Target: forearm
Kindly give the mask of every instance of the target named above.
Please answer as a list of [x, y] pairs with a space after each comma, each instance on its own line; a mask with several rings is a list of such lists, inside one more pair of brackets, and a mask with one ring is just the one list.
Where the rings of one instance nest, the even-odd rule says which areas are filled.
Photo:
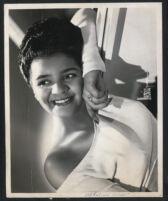
[[84, 42], [83, 53], [82, 59], [83, 61], [83, 76], [87, 74], [89, 72], [95, 70], [99, 70], [103, 72], [105, 72], [105, 65], [100, 55], [99, 50], [97, 44], [96, 24], [96, 13], [91, 9], [81, 9], [77, 11], [71, 20], [72, 23], [77, 26], [81, 28], [81, 30]]

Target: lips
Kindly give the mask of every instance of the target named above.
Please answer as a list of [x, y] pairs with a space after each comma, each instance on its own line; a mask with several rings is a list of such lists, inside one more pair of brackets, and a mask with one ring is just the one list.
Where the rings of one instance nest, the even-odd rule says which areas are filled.
[[72, 96], [70, 97], [68, 97], [57, 100], [56, 99], [51, 101], [54, 106], [56, 105], [59, 106], [64, 106], [72, 102], [73, 98]]

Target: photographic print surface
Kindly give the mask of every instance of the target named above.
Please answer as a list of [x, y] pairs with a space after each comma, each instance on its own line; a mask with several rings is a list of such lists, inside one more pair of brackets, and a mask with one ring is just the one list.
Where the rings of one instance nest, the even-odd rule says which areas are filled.
[[[162, 45], [162, 16], [161, 3], [114, 3], [40, 4], [5, 4], [4, 8], [5, 30], [5, 38], [4, 42], [5, 52], [5, 109], [6, 131], [6, 181], [7, 197], [138, 197], [162, 197]], [[82, 95], [86, 76], [96, 70], [103, 72], [103, 80], [108, 91], [109, 103], [97, 112], [98, 122], [93, 121], [88, 115]]]

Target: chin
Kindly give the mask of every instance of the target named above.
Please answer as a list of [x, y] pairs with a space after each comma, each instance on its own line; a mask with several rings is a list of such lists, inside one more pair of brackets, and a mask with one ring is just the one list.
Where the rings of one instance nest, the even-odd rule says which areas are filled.
[[52, 116], [57, 117], [64, 118], [68, 117], [72, 117], [78, 112], [76, 111], [63, 111], [53, 110], [51, 113]]
[[79, 112], [80, 111], [81, 111], [83, 105], [82, 103], [78, 105], [72, 105], [69, 107], [59, 107], [61, 108], [57, 107], [53, 108], [51, 113], [52, 113], [53, 116], [63, 118], [76, 116]]

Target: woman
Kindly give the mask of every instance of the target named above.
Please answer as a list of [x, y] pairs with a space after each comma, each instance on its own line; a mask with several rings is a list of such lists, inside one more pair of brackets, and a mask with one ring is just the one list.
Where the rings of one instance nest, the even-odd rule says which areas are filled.
[[[50, 184], [56, 189], [58, 193], [78, 192], [131, 191], [157, 191], [157, 183], [152, 182], [157, 176], [152, 177], [153, 170], [155, 170], [157, 158], [156, 147], [156, 132], [155, 121], [151, 113], [141, 104], [135, 101], [113, 96], [110, 99], [104, 98], [104, 105], [109, 105], [102, 110], [99, 110], [98, 121], [93, 121], [88, 113], [85, 102], [82, 97], [84, 84], [82, 73], [82, 57], [83, 41], [80, 29], [69, 22], [65, 20], [60, 20], [51, 18], [34, 25], [29, 29], [22, 43], [20, 50], [20, 69], [26, 81], [31, 87], [36, 98], [42, 107], [53, 116], [55, 131], [55, 135], [57, 139], [52, 149], [46, 159], [44, 167], [45, 174]], [[95, 101], [93, 96], [90, 101]]]

